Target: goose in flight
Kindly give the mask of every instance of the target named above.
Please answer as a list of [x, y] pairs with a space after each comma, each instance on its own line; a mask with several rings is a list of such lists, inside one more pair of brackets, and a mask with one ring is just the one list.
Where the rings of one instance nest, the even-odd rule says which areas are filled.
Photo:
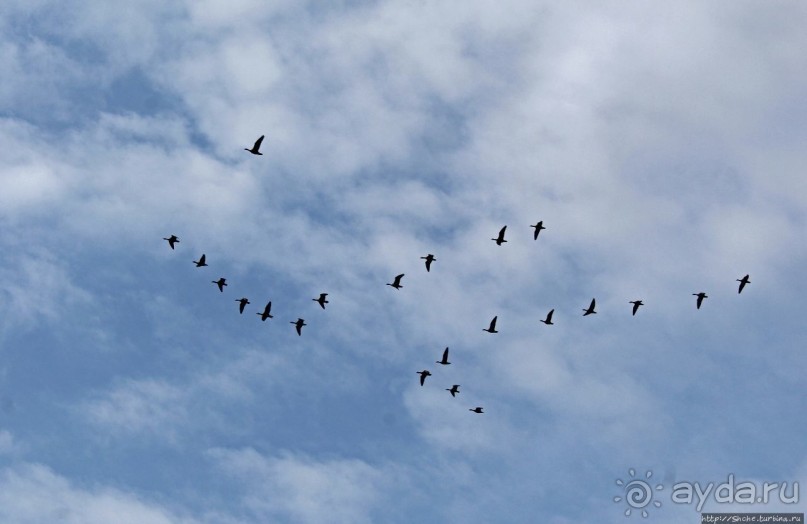
[[420, 385], [423, 386], [426, 378], [427, 376], [431, 376], [431, 373], [427, 370], [422, 370], [424, 371], [417, 372], [420, 376]]
[[268, 318], [273, 318], [273, 315], [270, 314], [272, 304], [270, 300], [265, 307], [264, 311], [261, 313], [262, 312], [255, 313], [260, 316], [262, 321], [264, 321]]
[[539, 221], [536, 225], [529, 226], [535, 228], [534, 235], [534, 240], [538, 240], [537, 239], [541, 230], [545, 230], [546, 229], [543, 225], [543, 221]]
[[498, 333], [497, 329], [496, 331], [497, 316], [493, 316], [495, 317], [491, 320], [489, 327], [486, 329], [483, 328], [483, 331], [486, 331], [490, 333]]
[[202, 254], [198, 261], [193, 261], [196, 265], [196, 267], [205, 267], [209, 265], [206, 262], [206, 255]]
[[175, 249], [175, 244], [180, 242], [179, 238], [175, 235], [171, 235], [170, 237], [164, 237], [163, 239], [167, 241], [172, 250]]
[[480, 414], [483, 413], [483, 408], [481, 407], [476, 407], [468, 410]]
[[428, 255], [424, 257], [420, 257], [420, 258], [425, 260], [425, 265], [428, 273], [429, 271], [430, 273], [430, 267], [432, 262], [436, 260], [436, 259], [433, 254], [426, 254]]
[[584, 312], [583, 316], [587, 316], [591, 314], [596, 314], [595, 307], [595, 299], [593, 298], [588, 308], [587, 309], [583, 309]]
[[497, 245], [501, 246], [502, 244], [503, 243], [508, 241], [504, 239], [505, 232], [507, 227], [506, 224], [499, 232], [498, 237], [496, 238], [491, 238], [491, 240], [495, 241]]
[[697, 309], [701, 309], [700, 308], [704, 299], [709, 297], [706, 293], [702, 292], [698, 293], [692, 295], [697, 297], [697, 300], [696, 305]]
[[219, 288], [220, 292], [223, 292], [223, 287], [227, 286], [226, 279], [222, 277], [216, 281], [212, 281], [212, 283], [217, 284], [218, 288]]
[[633, 304], [632, 313], [635, 316], [640, 306], [644, 305], [644, 303], [640, 300], [630, 301], [629, 303]]
[[239, 302], [239, 307], [240, 315], [241, 313], [242, 315], [246, 305], [250, 303], [248, 299], [244, 297], [245, 298], [238, 299], [234, 301]]
[[545, 320], [539, 320], [547, 325], [553, 325], [552, 318], [553, 314], [555, 310], [553, 308], [547, 315]]
[[261, 135], [255, 142], [252, 148], [253, 149], [243, 148], [248, 151], [254, 155], [262, 155], [262, 154], [259, 150], [264, 139], [264, 135]]
[[389, 283], [385, 284], [388, 285], [396, 289], [399, 289], [403, 287], [400, 283], [401, 279], [403, 278], [404, 274], [398, 274], [394, 279], [393, 283]]
[[436, 363], [444, 365], [448, 365], [452, 364], [448, 361], [448, 357], [449, 349], [450, 348], [446, 347], [443, 353], [442, 358], [440, 361], [436, 361]]
[[456, 394], [459, 393], [459, 389], [460, 385], [456, 385], [455, 383], [449, 390], [449, 388], [445, 389], [451, 393], [452, 397], [455, 397]]
[[290, 323], [294, 324], [299, 337], [301, 334], [302, 327], [307, 325], [302, 318], [298, 318], [297, 321], [291, 321]]
[[322, 309], [325, 309], [325, 304], [329, 303], [329, 302], [326, 298], [328, 295], [328, 293], [320, 293], [319, 298], [311, 299], [316, 302], [320, 305]]
[[738, 294], [742, 292], [742, 291], [746, 285], [747, 284], [751, 282], [749, 279], [750, 275], [746, 274], [742, 279], [737, 279], [737, 281], [741, 283], [740, 284], [738, 290]]

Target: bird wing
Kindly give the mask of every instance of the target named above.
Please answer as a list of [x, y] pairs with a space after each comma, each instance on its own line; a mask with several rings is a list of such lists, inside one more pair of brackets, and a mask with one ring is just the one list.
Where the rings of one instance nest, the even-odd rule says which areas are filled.
[[489, 328], [490, 330], [494, 330], [497, 322], [497, 316], [496, 316], [491, 320]]
[[507, 226], [505, 226], [500, 230], [499, 234], [499, 238], [501, 238], [503, 239]]
[[253, 148], [257, 151], [260, 147], [264, 139], [265, 135], [261, 135], [256, 141], [254, 144]]
[[546, 319], [547, 321], [551, 321], [554, 311], [554, 309], [552, 309], [548, 314]]
[[593, 310], [595, 307], [596, 302], [594, 298], [593, 298], [589, 307], [590, 310]]
[[448, 347], [444, 350], [442, 360], [445, 361], [449, 360], [448, 359], [449, 348]]

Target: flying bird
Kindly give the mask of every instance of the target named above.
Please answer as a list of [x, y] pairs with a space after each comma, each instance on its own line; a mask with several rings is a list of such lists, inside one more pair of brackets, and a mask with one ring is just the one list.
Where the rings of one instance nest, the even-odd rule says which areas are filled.
[[497, 329], [496, 331], [497, 316], [495, 316], [491, 321], [489, 327], [490, 328], [484, 329], [483, 327], [483, 331], [486, 331], [490, 333], [498, 333]]
[[539, 221], [536, 225], [529, 226], [535, 228], [534, 235], [534, 240], [538, 240], [537, 239], [541, 230], [545, 230], [546, 229], [543, 225], [543, 221]]
[[295, 324], [296, 330], [298, 334], [298, 336], [301, 336], [301, 333], [302, 327], [307, 325], [302, 318], [298, 318], [297, 321], [292, 321], [289, 323]]
[[503, 243], [508, 241], [504, 239], [505, 231], [507, 227], [506, 224], [499, 232], [498, 237], [496, 238], [492, 238], [491, 240], [495, 241], [497, 245], [501, 245]]
[[226, 279], [222, 277], [216, 281], [212, 281], [212, 283], [217, 284], [220, 291], [221, 292], [223, 292], [223, 287], [227, 286]]
[[325, 299], [329, 295], [326, 293], [321, 293], [318, 298], [312, 299], [313, 301], [318, 302], [322, 309], [325, 309], [325, 304], [329, 303], [329, 301]]
[[424, 371], [417, 372], [420, 376], [420, 385], [423, 386], [426, 378], [427, 376], [431, 376], [431, 373], [427, 370], [422, 370]]
[[268, 318], [273, 318], [273, 315], [270, 314], [272, 304], [270, 300], [265, 307], [264, 311], [261, 313], [262, 312], [255, 313], [260, 316], [262, 321], [264, 321]]
[[545, 320], [539, 320], [547, 325], [553, 325], [552, 318], [554, 311], [554, 309], [552, 309], [547, 315]]
[[595, 307], [595, 299], [593, 298], [588, 308], [587, 309], [583, 309], [584, 313], [583, 316], [587, 316], [591, 314], [596, 314]]
[[481, 407], [476, 407], [468, 410], [477, 413], [483, 413], [483, 408]]
[[700, 309], [702, 303], [704, 299], [704, 298], [708, 298], [707, 294], [703, 292], [700, 292], [692, 295], [698, 297], [697, 300], [697, 304], [696, 302], [697, 309]]
[[434, 256], [433, 254], [426, 254], [428, 255], [424, 257], [420, 257], [420, 258], [425, 260], [425, 265], [428, 273], [429, 271], [430, 273], [430, 267], [432, 262], [436, 260], [437, 260]]
[[459, 393], [459, 389], [460, 385], [456, 385], [455, 383], [449, 390], [449, 388], [445, 389], [451, 393], [452, 397], [455, 397], [456, 394]]
[[749, 279], [749, 274], [747, 274], [741, 279], [737, 279], [737, 281], [741, 283], [740, 284], [738, 290], [738, 294], [741, 293], [746, 284], [750, 283], [751, 282]]
[[443, 353], [442, 358], [440, 361], [436, 361], [436, 363], [444, 365], [448, 365], [452, 364], [448, 361], [448, 357], [449, 349], [450, 348], [446, 347]]
[[196, 265], [196, 267], [204, 267], [209, 265], [206, 262], [206, 258], [205, 254], [202, 254], [198, 261], [193, 261]]
[[393, 283], [389, 283], [385, 284], [388, 285], [395, 288], [395, 289], [399, 289], [403, 287], [400, 283], [401, 280], [404, 275], [405, 274], [400, 274], [395, 277]]
[[640, 306], [644, 305], [644, 303], [640, 300], [635, 300], [637, 301], [633, 301], [629, 302], [629, 303], [633, 304], [632, 313], [635, 316]]
[[255, 142], [252, 148], [253, 149], [243, 148], [248, 151], [254, 155], [262, 155], [262, 154], [259, 150], [263, 140], [264, 140], [264, 135], [261, 135]]
[[248, 299], [244, 297], [244, 298], [239, 299], [235, 300], [235, 301], [240, 303], [239, 307], [240, 315], [241, 313], [242, 315], [246, 305], [250, 303]]
[[169, 236], [171, 237], [164, 237], [163, 239], [167, 241], [172, 250], [175, 248], [175, 244], [180, 242], [179, 238], [174, 235]]

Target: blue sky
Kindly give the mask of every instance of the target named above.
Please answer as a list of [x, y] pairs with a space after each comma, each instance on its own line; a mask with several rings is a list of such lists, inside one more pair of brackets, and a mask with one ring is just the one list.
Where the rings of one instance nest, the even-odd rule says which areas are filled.
[[[670, 503], [669, 489], [675, 482], [797, 482], [807, 485], [804, 318], [807, 206], [805, 7], [788, 2], [627, 2], [606, 6], [593, 2], [348, 2], [232, 1], [77, 3], [11, 0], [0, 10], [0, 363], [0, 521], [19, 523], [189, 523], [629, 522], [615, 479], [650, 470], [665, 489], [647, 522], [696, 522], [694, 506]], [[799, 504], [706, 504], [711, 511], [805, 511]], [[255, 314], [271, 299], [275, 318], [262, 323]], [[243, 151], [264, 133], [263, 157]], [[529, 226], [540, 219], [547, 228], [536, 243]], [[491, 240], [506, 223], [508, 242], [499, 248]], [[300, 316], [308, 323], [300, 338], [289, 323]], [[752, 283], [738, 296], [736, 279], [748, 273]], [[230, 285], [220, 294], [211, 281], [223, 275]], [[452, 366], [434, 364], [448, 345]], [[162, 238], [173, 234], [182, 239], [173, 252]], [[244, 295], [252, 301], [242, 316], [235, 301]], [[498, 335], [481, 331], [498, 314]], [[592, 296], [599, 314], [581, 317]], [[310, 300], [329, 292], [326, 311]], [[405, 272], [400, 291], [384, 285]], [[420, 256], [438, 257], [427, 274]], [[699, 311], [692, 293], [709, 293]], [[628, 301], [645, 301], [635, 318]], [[554, 308], [554, 327], [539, 323]], [[416, 371], [433, 372], [421, 388]], [[193, 267], [202, 252], [210, 267]], [[444, 389], [460, 383], [456, 399]]]

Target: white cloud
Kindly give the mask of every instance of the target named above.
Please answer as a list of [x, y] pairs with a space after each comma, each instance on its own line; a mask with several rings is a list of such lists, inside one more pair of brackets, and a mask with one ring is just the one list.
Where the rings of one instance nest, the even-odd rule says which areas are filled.
[[78, 486], [41, 464], [24, 464], [0, 471], [0, 516], [4, 521], [26, 524], [61, 522], [68, 524], [107, 524], [111, 522], [139, 524], [172, 524], [197, 522], [195, 520], [183, 517], [171, 510], [142, 500], [136, 495], [108, 487], [97, 486], [88, 488]]

